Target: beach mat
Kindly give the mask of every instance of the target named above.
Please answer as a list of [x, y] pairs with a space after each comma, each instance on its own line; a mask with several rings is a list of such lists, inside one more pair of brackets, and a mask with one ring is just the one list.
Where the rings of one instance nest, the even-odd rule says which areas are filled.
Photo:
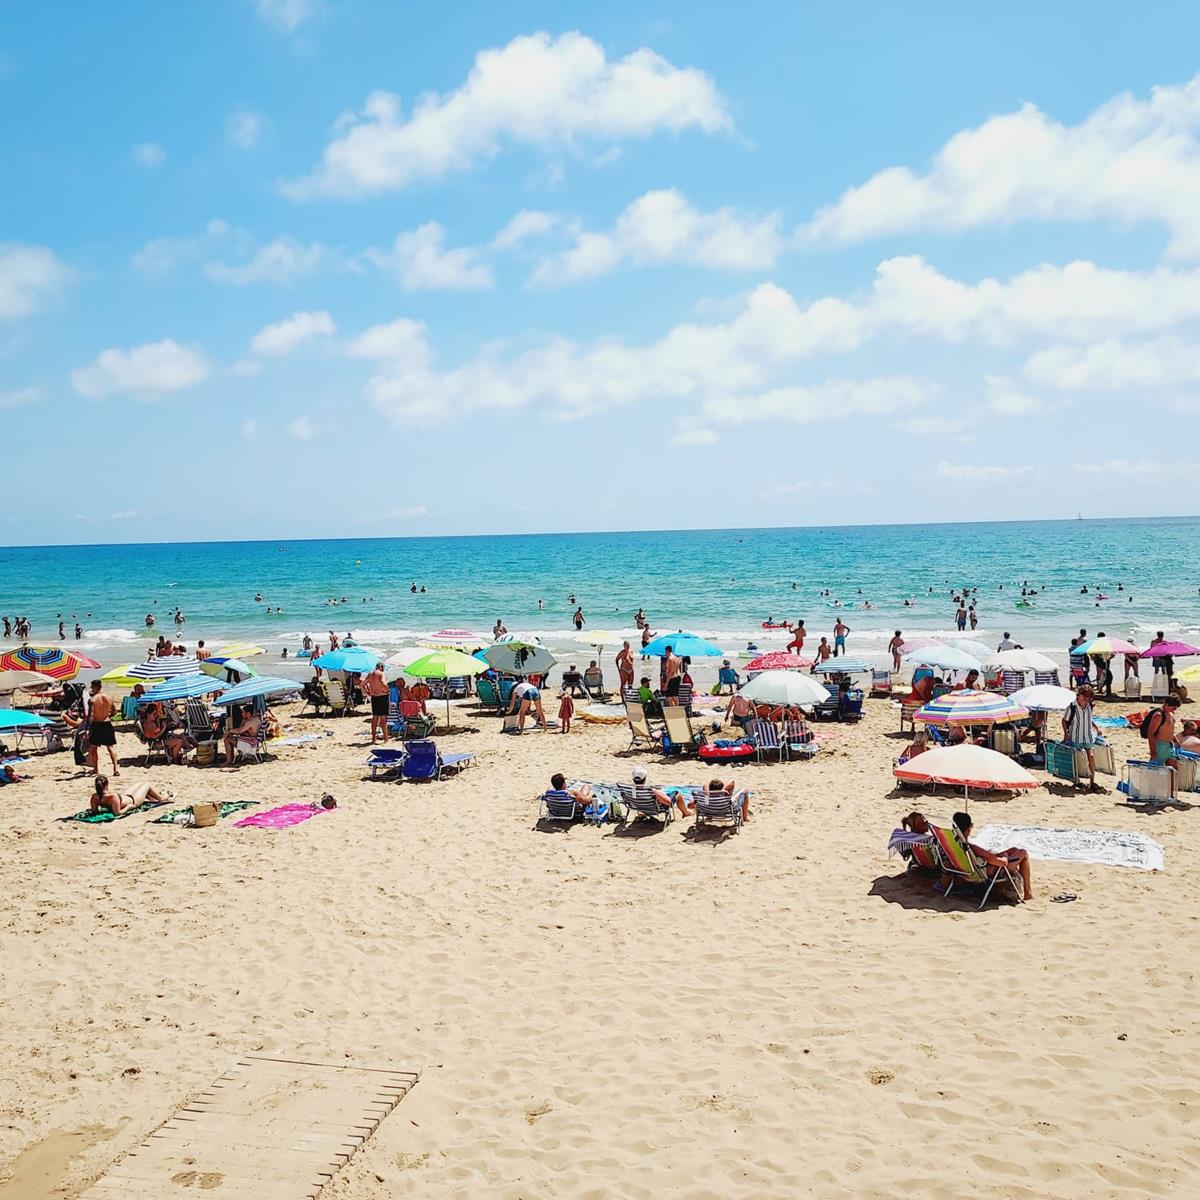
[[989, 825], [973, 835], [976, 842], [985, 849], [996, 851], [1013, 847], [1024, 848], [1032, 859], [1128, 867], [1146, 870], [1161, 870], [1164, 866], [1163, 848], [1159, 843], [1142, 834], [1122, 831]]
[[[187, 825], [191, 823], [192, 817], [192, 806], [187, 806], [164, 814], [152, 820], [150, 824], [164, 824]], [[218, 819], [223, 819], [228, 816], [259, 804], [259, 801], [229, 801], [220, 803], [218, 815]]]
[[254, 827], [274, 829], [283, 829], [291, 827], [327, 811], [319, 805], [314, 808], [311, 804], [288, 804], [263, 812], [256, 813], [235, 822], [235, 827]]
[[80, 1200], [160, 1200], [193, 1195], [211, 1200], [314, 1200], [418, 1080], [418, 1073], [247, 1056], [128, 1153], [85, 1193]]
[[322, 737], [331, 736], [331, 734], [316, 734], [311, 733], [280, 739], [270, 739], [268, 744], [279, 745], [299, 745], [321, 740]]
[[102, 810], [94, 814], [87, 810], [57, 819], [64, 822], [71, 821], [90, 824], [96, 824], [107, 823], [157, 808], [171, 801], [165, 800], [159, 801], [146, 801], [116, 816], [106, 810]]

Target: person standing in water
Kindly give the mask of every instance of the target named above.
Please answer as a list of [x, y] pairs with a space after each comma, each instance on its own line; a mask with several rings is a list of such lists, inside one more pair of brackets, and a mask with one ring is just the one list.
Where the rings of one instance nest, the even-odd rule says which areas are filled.
[[585, 623], [585, 619], [581, 605], [576, 608], [572, 620], [577, 631], [581, 631]]
[[833, 656], [836, 657], [846, 652], [846, 637], [851, 630], [839, 616], [833, 630], [834, 634], [834, 641]]

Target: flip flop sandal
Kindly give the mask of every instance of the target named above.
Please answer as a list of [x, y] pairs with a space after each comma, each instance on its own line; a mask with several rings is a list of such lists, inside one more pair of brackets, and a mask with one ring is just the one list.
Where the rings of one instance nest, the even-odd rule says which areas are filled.
[[1064, 892], [1052, 897], [1052, 902], [1061, 903], [1068, 903], [1078, 900], [1078, 895], [1074, 893]]

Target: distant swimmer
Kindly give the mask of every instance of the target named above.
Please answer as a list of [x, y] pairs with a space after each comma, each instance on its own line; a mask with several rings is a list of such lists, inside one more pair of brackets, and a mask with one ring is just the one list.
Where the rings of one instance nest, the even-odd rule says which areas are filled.
[[254, 599], [256, 603], [262, 603], [263, 598], [260, 592], [256, 592]]
[[148, 628], [153, 628], [156, 622], [153, 613], [148, 613], [145, 618], [145, 626]]
[[83, 635], [83, 631], [81, 625], [77, 622], [74, 627], [75, 631], [75, 640], [81, 640]]
[[410, 592], [415, 595], [418, 591], [418, 588], [415, 582], [413, 582], [410, 588]]

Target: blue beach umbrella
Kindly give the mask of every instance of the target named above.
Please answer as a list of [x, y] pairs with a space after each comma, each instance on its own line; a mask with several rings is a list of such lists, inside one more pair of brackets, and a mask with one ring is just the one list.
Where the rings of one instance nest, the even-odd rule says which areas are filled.
[[50, 720], [34, 713], [22, 710], [6, 709], [0, 709], [0, 730], [7, 730], [49, 725], [54, 723]]
[[357, 673], [369, 673], [382, 658], [374, 652], [360, 647], [351, 647], [328, 652], [317, 658], [311, 660], [313, 665], [327, 671], [341, 671]]
[[813, 667], [812, 674], [854, 673], [864, 673], [871, 670], [870, 666], [862, 660], [840, 657], [827, 660]]
[[302, 685], [295, 680], [278, 677], [256, 676], [230, 688], [215, 702], [220, 705], [228, 705], [242, 703], [258, 697], [300, 691]]
[[207, 674], [194, 673], [166, 680], [149, 688], [143, 696], [137, 699], [139, 704], [191, 698], [225, 690], [230, 685]]
[[679, 631], [673, 634], [663, 634], [653, 639], [640, 650], [643, 656], [665, 657], [668, 646], [677, 656], [690, 658], [701, 657], [722, 657], [725, 651], [694, 633]]

